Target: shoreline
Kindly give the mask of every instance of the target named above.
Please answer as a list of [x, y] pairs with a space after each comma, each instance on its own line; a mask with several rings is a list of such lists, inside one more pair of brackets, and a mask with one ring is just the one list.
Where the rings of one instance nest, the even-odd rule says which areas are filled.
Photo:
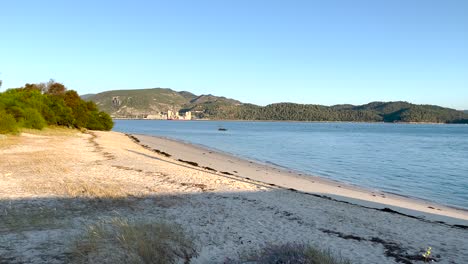
[[468, 208], [464, 208], [452, 205], [435, 202], [427, 199], [381, 190], [376, 188], [361, 186], [353, 183], [345, 182], [311, 174], [267, 161], [267, 163], [257, 159], [252, 159], [231, 153], [215, 148], [210, 147], [206, 145], [194, 143], [188, 141], [162, 136], [139, 134], [129, 134], [136, 136], [146, 136], [158, 138], [165, 140], [172, 141], [176, 143], [184, 144], [202, 150], [214, 152], [224, 155], [227, 157], [233, 157], [243, 161], [253, 162], [261, 166], [268, 167], [279, 170], [285, 173], [291, 174], [296, 177], [307, 179], [315, 178], [319, 181], [328, 184], [340, 186], [344, 188], [349, 188], [368, 193], [382, 193], [388, 195], [392, 195], [400, 198], [418, 202], [452, 209], [468, 213]]
[[468, 226], [468, 209], [458, 208], [454, 206], [440, 204], [423, 199], [372, 189], [304, 173], [280, 166], [263, 163], [257, 160], [251, 160], [205, 146], [171, 138], [138, 134], [129, 134], [137, 139], [139, 144], [146, 147], [169, 155], [173, 159], [201, 169], [226, 175], [230, 175], [292, 190], [314, 195], [318, 195], [338, 201], [357, 205], [368, 208], [383, 210], [387, 208], [398, 213], [434, 222], [442, 222], [453, 225]]
[[261, 122], [259, 123], [265, 122], [269, 122], [276, 123], [280, 122], [289, 123], [341, 123], [374, 124], [379, 124], [412, 125], [468, 125], [468, 123], [459, 123], [425, 122], [396, 122], [374, 121], [309, 121], [287, 120], [234, 120], [228, 119], [230, 120], [218, 119], [203, 119], [181, 120], [155, 119], [139, 118], [128, 118], [112, 117], [113, 120], [136, 120], [159, 121], [192, 121], [199, 122], [197, 121], [210, 122]]

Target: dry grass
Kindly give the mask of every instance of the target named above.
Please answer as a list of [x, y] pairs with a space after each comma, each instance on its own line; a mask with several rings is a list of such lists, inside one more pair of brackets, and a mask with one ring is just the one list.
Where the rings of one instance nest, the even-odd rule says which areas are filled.
[[[49, 127], [42, 130], [30, 129], [22, 128], [20, 132], [27, 134], [47, 137], [50, 136], [67, 136], [67, 137], [79, 135], [80, 131], [76, 129], [72, 129], [60, 127]], [[25, 137], [20, 134], [16, 135], [8, 135], [0, 134], [0, 149], [6, 147], [13, 146], [11, 145], [16, 145], [25, 141]]]
[[349, 260], [334, 256], [330, 251], [325, 251], [312, 247], [309, 246], [306, 251], [306, 255], [309, 262], [307, 263], [312, 263], [331, 264], [352, 264]]
[[102, 221], [94, 225], [89, 226], [85, 235], [77, 239], [73, 247], [72, 263], [142, 263], [146, 264], [189, 263], [192, 258], [197, 256], [195, 245], [192, 238], [184, 234], [180, 226], [163, 222], [147, 223], [132, 222], [127, 219], [121, 218], [115, 218], [108, 221]]
[[333, 255], [330, 251], [324, 251], [306, 244], [294, 243], [288, 243], [290, 244], [274, 245], [268, 245], [259, 252], [249, 253], [239, 261], [231, 262], [232, 263], [245, 263], [268, 264], [272, 263], [281, 264], [350, 264], [350, 261]]
[[89, 198], [110, 199], [123, 198], [128, 196], [128, 193], [119, 185], [115, 183], [91, 182], [80, 180], [76, 180], [72, 181], [66, 181], [56, 186], [56, 193], [62, 193], [69, 197], [76, 198]]
[[134, 205], [138, 203], [138, 199], [133, 199], [135, 196], [130, 195], [120, 184], [114, 182], [112, 183], [96, 181], [91, 181], [76, 180], [70, 181], [68, 180], [55, 186], [53, 192], [57, 194], [57, 193], [73, 200], [86, 204], [89, 210], [94, 209], [101, 211], [111, 210], [113, 208], [133, 208]]
[[74, 129], [60, 126], [50, 126], [41, 130], [33, 129], [22, 128], [19, 132], [24, 133], [42, 136], [74, 136], [82, 132], [78, 129]]
[[[125, 190], [125, 186], [118, 182], [106, 182], [101, 180], [89, 178], [88, 179], [84, 179], [69, 177], [65, 177], [63, 178], [55, 178], [53, 181], [42, 178], [28, 178], [21, 181], [20, 186], [24, 191], [40, 195], [49, 195], [60, 196], [68, 198], [81, 198], [101, 200], [109, 200], [125, 198], [129, 196], [129, 192]], [[36, 174], [44, 174], [47, 172], [47, 168], [35, 167], [28, 170]], [[62, 172], [66, 173], [67, 169], [63, 168]]]
[[76, 182], [67, 182], [63, 184], [63, 187], [67, 196], [74, 197], [99, 198], [104, 198], [108, 199], [119, 198], [127, 196], [127, 193], [119, 186], [115, 184], [103, 183], [93, 183], [82, 181], [78, 181]]
[[67, 198], [67, 201], [74, 203], [79, 203], [85, 205], [90, 209], [96, 209], [109, 210], [116, 207], [130, 207], [139, 202], [124, 189], [125, 186], [122, 186], [117, 183], [112, 183], [104, 182], [88, 179], [88, 181], [77, 179], [67, 179], [69, 178], [52, 181], [44, 181], [41, 179], [31, 179], [21, 181], [21, 187], [25, 191], [41, 195], [49, 195]]

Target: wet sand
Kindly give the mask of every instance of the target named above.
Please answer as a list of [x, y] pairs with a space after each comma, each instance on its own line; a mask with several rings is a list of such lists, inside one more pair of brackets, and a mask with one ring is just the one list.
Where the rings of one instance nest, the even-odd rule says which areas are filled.
[[142, 135], [132, 135], [139, 140], [141, 144], [168, 154], [174, 159], [184, 161], [188, 164], [195, 163], [197, 167], [224, 175], [232, 175], [261, 182], [288, 189], [292, 189], [307, 193], [325, 196], [337, 200], [372, 208], [381, 209], [388, 208], [397, 212], [432, 221], [442, 221], [451, 224], [468, 225], [468, 211], [462, 209], [454, 208], [422, 200], [379, 191], [374, 191], [334, 181], [311, 175], [300, 173], [270, 164], [264, 164], [244, 159], [225, 153], [197, 145], [162, 137]]

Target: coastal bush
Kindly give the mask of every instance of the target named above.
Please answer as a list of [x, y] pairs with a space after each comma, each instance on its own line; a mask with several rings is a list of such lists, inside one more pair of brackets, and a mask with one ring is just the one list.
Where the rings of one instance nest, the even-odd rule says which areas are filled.
[[111, 130], [113, 128], [114, 124], [114, 123], [111, 117], [107, 113], [100, 111], [102, 112], [99, 112], [98, 118], [100, 122], [103, 126], [104, 130]]
[[65, 126], [75, 128], [84, 128], [96, 130], [111, 130], [113, 126], [113, 122], [111, 118], [108, 114], [99, 111], [96, 104], [82, 100], [76, 91], [71, 90], [67, 90], [63, 84], [50, 81], [48, 83], [34, 84], [26, 84], [23, 88], [10, 89], [0, 94], [0, 109], [14, 118], [19, 128], [23, 127], [28, 128], [41, 129], [47, 125], [54, 125]]
[[113, 121], [112, 120], [108, 114], [103, 112], [91, 112], [91, 115], [89, 116], [89, 120], [86, 128], [93, 130], [108, 130], [112, 129], [113, 125]]
[[10, 114], [5, 113], [7, 112], [1, 111], [0, 112], [0, 134], [14, 134], [18, 132], [17, 121], [16, 123], [15, 117]]
[[241, 259], [240, 263], [244, 263], [246, 262], [260, 264], [271, 264], [269, 263], [283, 264], [351, 264], [348, 260], [334, 256], [330, 251], [324, 251], [306, 244], [294, 243], [286, 243], [288, 244], [276, 245], [269, 245], [258, 252], [251, 253], [247, 253], [246, 256]]
[[28, 108], [24, 110], [22, 123], [22, 127], [29, 128], [38, 129], [40, 130], [44, 128], [47, 124], [43, 117], [36, 109]]
[[195, 245], [193, 239], [185, 234], [180, 226], [163, 222], [144, 223], [140, 222], [133, 222], [123, 218], [115, 218], [108, 221], [102, 221], [94, 225], [89, 226], [85, 236], [78, 238], [74, 245], [72, 259], [72, 263], [131, 263], [154, 264], [179, 263], [189, 263], [192, 258], [197, 256]]

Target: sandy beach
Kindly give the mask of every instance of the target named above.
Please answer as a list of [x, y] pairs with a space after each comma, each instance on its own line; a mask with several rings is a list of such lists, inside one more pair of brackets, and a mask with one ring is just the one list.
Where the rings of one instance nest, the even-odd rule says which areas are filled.
[[339, 201], [343, 201], [368, 207], [380, 209], [389, 208], [401, 213], [434, 221], [442, 221], [454, 225], [468, 225], [468, 211], [461, 209], [453, 208], [418, 199], [414, 199], [383, 192], [373, 191], [311, 175], [306, 175], [271, 164], [264, 164], [240, 158], [204, 147], [167, 138], [143, 135], [134, 135], [142, 145], [170, 154], [173, 159], [197, 163], [197, 167], [213, 169], [221, 174], [237, 176], [288, 189], [293, 189], [308, 193], [326, 196]]
[[222, 263], [237, 259], [246, 251], [260, 248], [269, 243], [306, 242], [348, 258], [354, 263], [422, 263], [420, 256], [428, 246], [433, 247], [433, 258], [439, 263], [466, 263], [468, 238], [468, 212], [379, 192], [374, 192], [253, 162], [188, 144], [165, 139], [138, 135], [130, 136], [115, 132], [94, 132], [83, 133], [73, 132], [27, 134], [0, 139], [0, 263], [68, 263], [73, 255], [74, 245], [88, 226], [105, 219], [119, 217], [148, 222], [162, 218], [178, 224], [194, 237], [198, 253], [191, 263]]

